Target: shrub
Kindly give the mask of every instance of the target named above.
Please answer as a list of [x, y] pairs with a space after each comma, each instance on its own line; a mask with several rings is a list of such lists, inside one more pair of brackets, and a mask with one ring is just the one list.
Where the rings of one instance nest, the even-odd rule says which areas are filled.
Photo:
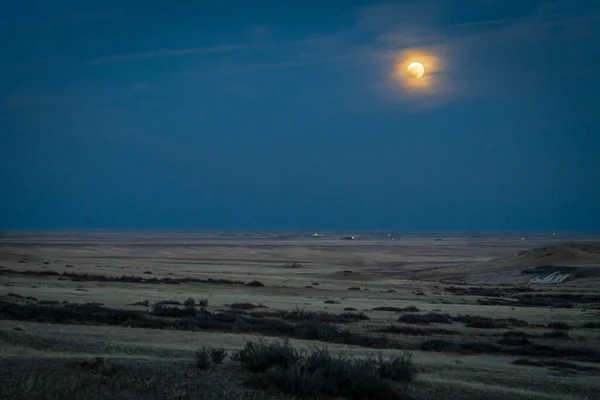
[[277, 367], [270, 370], [265, 377], [265, 385], [271, 384], [281, 391], [290, 394], [300, 397], [305, 397], [318, 398], [318, 396], [323, 390], [325, 386], [325, 379], [320, 375], [314, 374], [308, 371], [306, 367], [301, 363], [296, 363], [287, 368]]
[[398, 382], [410, 382], [418, 374], [412, 363], [412, 354], [407, 352], [399, 356], [393, 356], [385, 359], [380, 353], [378, 360], [378, 369], [379, 375], [383, 378]]
[[411, 326], [400, 326], [390, 325], [390, 326], [378, 329], [376, 332], [386, 333], [393, 334], [399, 334], [419, 336], [442, 335], [462, 335], [458, 332], [453, 330], [442, 329], [438, 328], [423, 328]]
[[430, 323], [451, 324], [452, 320], [448, 314], [427, 313], [429, 314], [406, 314], [399, 317], [398, 321], [411, 324], [425, 325], [429, 325]]
[[152, 312], [155, 316], [159, 317], [163, 317], [180, 318], [184, 316], [184, 311], [176, 307], [166, 306], [161, 302], [156, 302], [152, 304]]
[[513, 360], [512, 364], [517, 365], [533, 366], [546, 367], [551, 367], [565, 369], [573, 369], [579, 371], [598, 371], [599, 368], [591, 366], [584, 366], [577, 364], [559, 360], [536, 360], [524, 358]]
[[207, 307], [208, 305], [208, 299], [204, 298], [198, 300], [197, 305], [200, 307]]
[[[323, 395], [351, 399], [408, 399], [409, 397], [397, 392], [388, 381], [408, 382], [416, 376], [417, 371], [412, 364], [410, 355], [406, 354], [400, 357], [355, 359], [343, 356], [334, 356], [325, 348], [316, 348], [303, 357], [295, 352], [293, 357], [286, 357], [289, 351], [284, 343], [283, 348], [287, 349], [281, 358], [287, 362], [271, 363], [272, 367], [268, 369], [266, 374], [260, 377], [260, 385], [268, 387], [275, 387], [284, 392], [299, 397], [321, 398]], [[259, 343], [255, 348], [261, 348]]]
[[522, 331], [507, 331], [502, 334], [503, 338], [498, 341], [499, 344], [511, 346], [524, 346], [529, 345], [532, 343], [527, 339], [532, 336]]
[[588, 322], [583, 325], [583, 328], [590, 329], [600, 329], [600, 322]]
[[110, 374], [115, 373], [116, 369], [115, 365], [108, 362], [105, 358], [99, 357], [95, 357], [93, 358], [76, 362], [73, 364], [84, 369], [91, 370], [105, 374]]
[[421, 350], [426, 351], [444, 352], [444, 351], [464, 354], [475, 353], [498, 353], [502, 351], [501, 347], [492, 343], [485, 342], [467, 341], [462, 342], [440, 339], [433, 339], [425, 341], [421, 345]]
[[248, 302], [245, 302], [241, 303], [234, 303], [230, 305], [231, 310], [232, 309], [235, 309], [246, 310], [255, 308], [258, 307]]
[[184, 305], [190, 307], [188, 306], [194, 307], [195, 305], [195, 300], [191, 297], [189, 297], [189, 298], [185, 300]]
[[203, 348], [197, 351], [196, 354], [196, 364], [199, 369], [208, 369], [210, 366], [210, 359], [211, 355], [209, 350], [205, 347], [203, 347]]
[[155, 304], [164, 305], [181, 305], [181, 302], [174, 300], [161, 300], [163, 301], [159, 301]]
[[412, 313], [421, 311], [416, 307], [414, 306], [403, 307], [405, 308], [397, 307], [386, 306], [382, 306], [380, 307], [376, 307], [371, 310], [372, 311], [381, 311], [402, 312], [412, 312]]
[[569, 324], [562, 322], [552, 322], [548, 324], [548, 327], [555, 330], [564, 330], [566, 331], [570, 329], [570, 328]]
[[305, 311], [303, 308], [298, 307], [293, 311], [280, 310], [253, 312], [251, 315], [255, 317], [265, 317], [278, 318], [293, 321], [316, 321], [326, 323], [350, 323], [370, 319], [364, 313], [356, 313], [346, 312], [339, 314], [324, 312]]
[[553, 329], [552, 331], [544, 333], [543, 335], [545, 338], [570, 339], [570, 338], [569, 334], [567, 330], [559, 329]]
[[244, 368], [252, 372], [264, 372], [269, 368], [275, 366], [286, 368], [294, 363], [298, 360], [299, 356], [298, 352], [290, 345], [288, 341], [280, 342], [275, 342], [268, 344], [261, 338], [255, 342], [247, 341], [244, 348], [239, 351], [239, 361]]
[[210, 355], [212, 360], [214, 364], [219, 364], [226, 358], [227, 354], [227, 352], [222, 348], [214, 348], [210, 349]]
[[262, 282], [255, 280], [252, 281], [247, 283], [246, 285], [252, 287], [264, 287], [264, 284]]
[[503, 322], [498, 322], [491, 318], [481, 317], [476, 317], [469, 321], [470, 322], [465, 323], [465, 327], [477, 328], [482, 329], [504, 329], [509, 328], [507, 324]]
[[339, 334], [338, 328], [334, 325], [329, 324], [316, 321], [303, 321], [296, 324], [294, 328], [294, 337], [302, 339], [310, 340], [331, 341]]

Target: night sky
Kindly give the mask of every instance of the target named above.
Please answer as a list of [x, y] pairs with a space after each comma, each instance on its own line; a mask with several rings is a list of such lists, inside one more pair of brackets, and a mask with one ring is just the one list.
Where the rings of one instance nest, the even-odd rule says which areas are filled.
[[[596, 0], [543, 1], [505, 0], [429, 0], [380, 2], [342, 0], [302, 1], [118, 1], [0, 1], [0, 229], [154, 229], [427, 230], [600, 231], [600, 2]], [[425, 58], [426, 73], [420, 86], [402, 77], [401, 63], [408, 58]]]

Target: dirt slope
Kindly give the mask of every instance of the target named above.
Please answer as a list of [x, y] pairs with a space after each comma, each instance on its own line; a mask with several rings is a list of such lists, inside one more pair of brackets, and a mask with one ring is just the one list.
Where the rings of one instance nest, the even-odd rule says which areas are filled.
[[520, 284], [528, 282], [533, 276], [531, 274], [525, 275], [520, 272], [524, 270], [537, 267], [570, 267], [575, 268], [572, 272], [577, 272], [578, 278], [587, 278], [591, 276], [600, 276], [600, 245], [583, 243], [564, 243], [525, 250], [509, 255], [485, 261], [464, 264], [459, 266], [436, 271], [439, 279], [451, 279], [462, 280], [473, 283], [491, 283], [498, 284], [511, 283]]

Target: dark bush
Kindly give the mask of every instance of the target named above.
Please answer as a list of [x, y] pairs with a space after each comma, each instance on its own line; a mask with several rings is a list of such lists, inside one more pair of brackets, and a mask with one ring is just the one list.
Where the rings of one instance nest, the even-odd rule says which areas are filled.
[[429, 314], [406, 314], [399, 317], [398, 321], [403, 323], [423, 325], [428, 325], [432, 323], [447, 324], [452, 324], [452, 320], [448, 314], [427, 313]]
[[583, 328], [590, 329], [600, 329], [600, 322], [588, 322], [583, 325]]
[[[287, 343], [277, 345], [275, 353], [280, 354], [275, 357], [273, 349], [259, 342], [258, 344], [246, 345], [246, 349], [242, 350], [240, 354], [250, 347], [250, 353], [260, 360], [258, 369], [253, 365], [248, 369], [253, 372], [260, 371], [267, 371], [266, 375], [262, 375], [254, 382], [259, 382], [262, 387], [275, 387], [284, 392], [299, 397], [319, 398], [323, 395], [351, 399], [410, 399], [405, 395], [398, 392], [390, 385], [389, 381], [408, 382], [416, 376], [417, 372], [412, 364], [410, 355], [406, 354], [399, 357], [381, 358], [354, 359], [341, 356], [332, 356], [326, 348], [315, 349], [304, 357], [291, 349]], [[240, 355], [241, 360], [249, 356]], [[273, 360], [268, 363], [262, 360]]]
[[413, 313], [421, 311], [416, 307], [415, 306], [401, 307], [382, 306], [380, 307], [376, 307], [371, 310], [372, 311], [381, 311], [402, 312], [409, 312]]
[[383, 378], [398, 382], [410, 382], [418, 374], [412, 363], [412, 353], [404, 353], [403, 355], [386, 358], [380, 355], [378, 362], [378, 369], [379, 375]]
[[195, 356], [196, 360], [196, 364], [199, 369], [208, 369], [210, 366], [210, 352], [208, 348], [204, 347], [203, 348], [197, 351]]
[[562, 322], [552, 322], [548, 324], [548, 327], [555, 330], [564, 330], [566, 331], [570, 329], [570, 328], [569, 324]]
[[532, 336], [522, 331], [507, 331], [502, 334], [502, 338], [497, 342], [502, 345], [513, 346], [523, 346], [532, 344], [528, 339]]
[[195, 305], [195, 300], [191, 297], [189, 297], [189, 298], [185, 300], [184, 305], [190, 307], [188, 306], [194, 307]]
[[246, 285], [252, 287], [264, 287], [264, 284], [262, 282], [255, 280], [252, 281], [247, 283]]
[[466, 342], [453, 341], [442, 339], [433, 339], [425, 341], [421, 345], [421, 350], [428, 351], [444, 352], [444, 351], [464, 354], [475, 353], [475, 354], [482, 353], [497, 353], [501, 352], [501, 348], [495, 344], [486, 342], [464, 341]]
[[234, 303], [230, 305], [231, 310], [232, 309], [247, 310], [253, 309], [258, 307], [257, 306], [253, 304], [246, 302], [242, 302], [244, 303]]
[[200, 299], [198, 299], [197, 305], [200, 307], [207, 307], [208, 305], [208, 299], [204, 298]]
[[340, 314], [336, 314], [325, 312], [320, 312], [306, 311], [302, 308], [297, 308], [293, 311], [280, 310], [251, 312], [251, 316], [258, 317], [266, 317], [279, 318], [292, 321], [316, 321], [326, 323], [350, 323], [369, 319], [364, 313], [355, 313], [345, 312]]
[[212, 360], [215, 364], [219, 364], [226, 358], [227, 354], [227, 352], [222, 348], [211, 348], [210, 351], [210, 356]]
[[269, 367], [279, 366], [285, 368], [295, 363], [300, 357], [298, 352], [290, 345], [288, 341], [280, 342], [267, 343], [261, 338], [255, 342], [247, 341], [243, 349], [239, 351], [237, 357], [244, 368], [252, 372], [265, 372]]
[[483, 329], [506, 329], [510, 326], [525, 327], [529, 324], [525, 321], [512, 318], [506, 319], [495, 319], [487, 317], [466, 315], [458, 315], [460, 316], [452, 317], [453, 321], [464, 323], [465, 327], [469, 327]]
[[495, 320], [491, 318], [481, 317], [477, 317], [465, 323], [465, 327], [475, 328], [482, 329], [504, 329], [508, 328], [508, 324], [504, 322], [495, 321]]
[[329, 324], [316, 321], [303, 321], [296, 324], [294, 328], [294, 337], [309, 340], [316, 340], [330, 342], [334, 340], [339, 333], [339, 331], [336, 326]]
[[152, 306], [152, 312], [155, 316], [160, 317], [182, 318], [185, 315], [184, 310], [177, 308], [178, 307], [167, 306], [162, 302], [155, 302]]
[[600, 370], [599, 368], [590, 366], [584, 366], [573, 363], [557, 360], [536, 360], [530, 359], [523, 358], [512, 361], [512, 364], [517, 365], [533, 366], [546, 367], [551, 367], [563, 369], [573, 369], [579, 371], [596, 371]]
[[181, 302], [174, 300], [163, 300], [155, 303], [156, 304], [164, 306], [167, 305], [181, 305]]
[[568, 330], [558, 329], [553, 329], [552, 331], [544, 333], [542, 337], [548, 338], [565, 339], [569, 339], [571, 338], [568, 332]]
[[386, 333], [393, 334], [398, 334], [419, 336], [442, 335], [461, 335], [458, 331], [436, 328], [423, 328], [411, 326], [398, 326], [390, 325], [390, 326], [378, 329], [376, 332]]

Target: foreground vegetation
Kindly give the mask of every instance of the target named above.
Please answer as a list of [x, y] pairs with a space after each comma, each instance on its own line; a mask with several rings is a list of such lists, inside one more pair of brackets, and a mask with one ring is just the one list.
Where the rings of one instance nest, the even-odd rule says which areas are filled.
[[[579, 361], [600, 362], [600, 350], [583, 346], [535, 343], [533, 336], [510, 330], [495, 338], [474, 339], [455, 338], [428, 338], [419, 343], [412, 340], [400, 339], [398, 334], [419, 336], [431, 334], [452, 335], [454, 331], [440, 328], [418, 328], [425, 323], [435, 322], [448, 325], [457, 320], [462, 321], [466, 326], [473, 325], [495, 330], [498, 320], [468, 316], [450, 317], [445, 314], [406, 314], [398, 319], [403, 322], [409, 320], [418, 325], [413, 327], [409, 325], [388, 326], [371, 333], [361, 333], [340, 326], [369, 318], [362, 314], [345, 312], [340, 314], [321, 312], [307, 312], [301, 309], [294, 311], [273, 311], [242, 314], [237, 309], [224, 312], [211, 312], [188, 301], [183, 308], [163, 302], [153, 304], [149, 311], [125, 310], [105, 307], [96, 303], [78, 304], [61, 304], [40, 302], [36, 304], [19, 304], [2, 301], [0, 305], [0, 319], [6, 319], [66, 324], [94, 324], [156, 329], [170, 329], [192, 331], [198, 330], [237, 333], [252, 333], [270, 336], [299, 339], [383, 349], [417, 350], [466, 354], [498, 354], [554, 358], [568, 358]], [[546, 337], [562, 338], [567, 332], [555, 328]], [[520, 320], [502, 321], [504, 327], [524, 325]], [[206, 300], [201, 300], [200, 304], [206, 304]]]
[[[263, 389], [275, 389], [295, 396], [312, 398], [322, 395], [341, 397], [349, 399], [407, 399], [411, 398], [398, 388], [396, 384], [411, 382], [418, 372], [411, 361], [412, 357], [409, 352], [400, 356], [356, 358], [331, 354], [326, 347], [316, 348], [309, 352], [300, 352], [291, 346], [288, 341], [266, 343], [262, 338], [258, 340], [246, 342], [244, 348], [232, 354], [231, 359], [240, 363], [241, 367], [252, 374], [247, 380], [250, 385]], [[206, 369], [213, 365], [220, 364], [226, 355], [223, 349], [213, 349], [204, 347], [196, 353], [197, 366], [202, 369]]]

